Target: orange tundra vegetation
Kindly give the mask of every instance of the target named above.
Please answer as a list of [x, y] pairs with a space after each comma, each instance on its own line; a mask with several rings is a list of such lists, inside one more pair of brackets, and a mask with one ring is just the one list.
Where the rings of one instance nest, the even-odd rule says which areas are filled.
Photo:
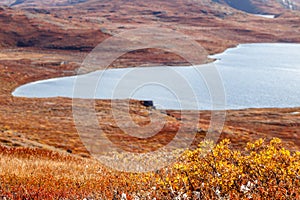
[[230, 141], [226, 139], [215, 146], [209, 141], [204, 141], [195, 150], [186, 150], [176, 162], [169, 166], [156, 172], [142, 173], [133, 173], [117, 172], [104, 167], [95, 160], [88, 158], [77, 157], [58, 153], [47, 150], [39, 149], [7, 147], [0, 147], [0, 191], [2, 199], [132, 199], [260, 199], [300, 199], [300, 152], [291, 152], [282, 146], [280, 139], [275, 138], [268, 143], [261, 139], [247, 145], [244, 150], [231, 150]]

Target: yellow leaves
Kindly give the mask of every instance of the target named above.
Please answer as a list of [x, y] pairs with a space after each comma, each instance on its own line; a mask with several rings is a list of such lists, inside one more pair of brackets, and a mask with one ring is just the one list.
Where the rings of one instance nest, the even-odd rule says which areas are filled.
[[165, 181], [168, 183], [170, 181], [169, 177], [166, 177]]
[[249, 150], [247, 151], [252, 150], [259, 148], [260, 147], [261, 147], [264, 142], [264, 139], [260, 139], [258, 140], [253, 143], [249, 142], [248, 144], [247, 142], [246, 150]]
[[283, 148], [281, 149], [279, 150], [281, 151], [279, 151], [281, 155], [283, 155], [289, 157], [290, 157], [290, 151]]
[[219, 145], [217, 145], [217, 148], [227, 148], [230, 143], [231, 143], [229, 139], [225, 139], [221, 141]]
[[[199, 148], [195, 150], [188, 150], [183, 154], [183, 158], [172, 166], [170, 166], [172, 173], [166, 181], [174, 188], [189, 191], [187, 194], [196, 188], [201, 188], [200, 194], [205, 196], [205, 191], [211, 194], [221, 197], [235, 196], [241, 198], [271, 198], [270, 194], [284, 198], [286, 194], [286, 188], [292, 188], [300, 193], [300, 153], [296, 152], [292, 154], [290, 151], [280, 147], [281, 143], [280, 139], [275, 138], [269, 144], [265, 144], [264, 139], [260, 139], [252, 143], [248, 143], [245, 152], [229, 149], [230, 140], [224, 140], [214, 147], [209, 141], [205, 141], [199, 145]], [[247, 189], [246, 193], [241, 192], [241, 187]]]
[[264, 140], [262, 138], [260, 139], [256, 141], [255, 141], [254, 145], [257, 147], [259, 147], [263, 144]]
[[272, 146], [275, 146], [279, 144], [281, 144], [281, 139], [277, 138], [273, 138], [270, 142], [271, 147]]

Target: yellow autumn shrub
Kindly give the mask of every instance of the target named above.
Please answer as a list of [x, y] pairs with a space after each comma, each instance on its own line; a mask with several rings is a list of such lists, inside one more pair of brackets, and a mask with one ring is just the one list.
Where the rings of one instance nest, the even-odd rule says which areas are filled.
[[179, 161], [168, 169], [171, 173], [166, 173], [164, 184], [160, 183], [164, 180], [158, 180], [158, 184], [167, 189], [172, 198], [177, 197], [180, 199], [270, 199], [299, 199], [300, 189], [300, 152], [291, 152], [282, 147], [280, 139], [275, 138], [267, 145], [262, 138], [253, 143], [248, 143], [244, 151], [231, 150], [229, 147], [230, 141], [226, 139], [212, 149], [212, 143], [208, 142], [202, 142], [196, 150], [187, 150]]
[[0, 199], [104, 199], [114, 199], [131, 200], [154, 199], [158, 200], [163, 199], [187, 200], [200, 199], [300, 199], [300, 152], [292, 152], [284, 148], [279, 139], [275, 138], [268, 143], [261, 139], [247, 145], [243, 151], [230, 149], [230, 141], [226, 139], [215, 146], [210, 141], [204, 141], [195, 150], [186, 150], [176, 162], [158, 171], [145, 173], [127, 173], [114, 171], [103, 166], [94, 160], [65, 156], [45, 150], [8, 148], [0, 146]]

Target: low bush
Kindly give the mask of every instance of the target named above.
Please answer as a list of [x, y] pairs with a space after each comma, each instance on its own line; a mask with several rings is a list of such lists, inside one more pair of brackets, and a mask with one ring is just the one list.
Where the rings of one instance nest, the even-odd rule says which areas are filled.
[[300, 153], [287, 150], [283, 147], [279, 139], [275, 138], [268, 143], [261, 139], [253, 143], [248, 143], [244, 151], [230, 149], [230, 140], [224, 140], [215, 146], [209, 141], [202, 142], [196, 150], [186, 150], [177, 162], [159, 171], [146, 173], [123, 173], [107, 169], [94, 160], [63, 155], [44, 150], [39, 150], [24, 148], [11, 148], [1, 147], [0, 158], [0, 198], [13, 199], [121, 199], [178, 199], [296, 199], [300, 199]]

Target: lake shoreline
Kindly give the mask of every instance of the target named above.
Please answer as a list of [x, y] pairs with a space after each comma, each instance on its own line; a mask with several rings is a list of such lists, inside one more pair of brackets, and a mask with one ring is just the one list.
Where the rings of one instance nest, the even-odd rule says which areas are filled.
[[[12, 91], [19, 86], [33, 81], [57, 77], [68, 76], [75, 75], [78, 65], [70, 63], [62, 65], [50, 65], [35, 65], [33, 60], [19, 60], [3, 61], [0, 61], [0, 70], [3, 75], [0, 79], [0, 103], [1, 107], [0, 114], [0, 121], [4, 122], [0, 126], [4, 138], [8, 141], [5, 145], [12, 146], [17, 145], [39, 148], [46, 148], [51, 147], [51, 151], [63, 151], [72, 150], [73, 154], [89, 158], [89, 154], [82, 144], [77, 132], [74, 122], [72, 111], [72, 100], [69, 98], [54, 98], [40, 99], [18, 98], [11, 95]], [[300, 116], [297, 114], [290, 114], [299, 112], [300, 108], [294, 108], [245, 109], [237, 110], [228, 110], [225, 125], [220, 138], [228, 138], [232, 140], [232, 145], [237, 148], [243, 148], [247, 142], [260, 138], [270, 139], [273, 137], [278, 137], [282, 139], [286, 147], [291, 149], [300, 150]], [[119, 136], [120, 132], [112, 123], [112, 119], [106, 114], [110, 112], [111, 100], [97, 100], [98, 109], [103, 110], [102, 116], [102, 122], [109, 125], [105, 129], [110, 134]], [[200, 114], [200, 125], [201, 129], [195, 141], [196, 144], [206, 133], [209, 123], [211, 111], [200, 111], [202, 112], [189, 111], [188, 118]], [[169, 119], [170, 123], [166, 128], [164, 134], [160, 137], [165, 137], [174, 133], [174, 125], [180, 124], [178, 111], [168, 111], [168, 115], [167, 113], [156, 110], [159, 115]], [[132, 111], [138, 123], [143, 123], [149, 119], [143, 117], [148, 111], [137, 102], [133, 101], [132, 107]], [[120, 106], [125, 104], [121, 101], [113, 101]], [[187, 130], [188, 133], [193, 133], [200, 130]], [[124, 116], [125, 113], [120, 109], [120, 116]], [[186, 127], [191, 126], [187, 123]]]
[[[38, 97], [46, 98], [57, 97], [103, 99], [123, 99], [152, 100], [155, 105], [160, 105], [159, 109], [178, 110], [225, 110], [255, 108], [287, 108], [300, 106], [297, 95], [297, 86], [300, 83], [295, 74], [300, 71], [296, 63], [300, 62], [296, 53], [300, 51], [300, 44], [296, 43], [249, 43], [247, 44], [240, 44], [233, 48], [228, 48], [224, 52], [209, 56], [217, 61], [206, 64], [194, 66], [168, 66], [142, 67], [100, 70], [81, 75], [47, 79], [23, 85], [14, 90], [13, 96], [22, 97]], [[89, 88], [95, 87], [89, 96], [85, 96], [81, 93], [87, 89], [82, 88], [80, 92], [80, 85], [85, 85]], [[210, 103], [211, 94], [220, 96], [218, 107]], [[132, 90], [140, 85], [144, 85], [140, 91], [135, 91], [134, 96], [125, 96], [132, 93]], [[219, 84], [216, 88], [208, 88], [211, 86], [206, 81], [211, 79], [214, 80], [214, 85]], [[280, 60], [276, 62], [272, 59], [280, 55]], [[207, 74], [209, 70], [210, 77], [204, 77], [203, 74]], [[172, 96], [168, 90], [171, 90], [177, 96]], [[223, 101], [221, 104], [221, 95], [225, 95]], [[93, 81], [97, 82], [97, 87], [93, 85]], [[117, 90], [121, 81], [121, 90]], [[167, 74], [170, 80], [164, 79]], [[285, 50], [284, 55], [281, 49]], [[154, 83], [160, 85], [156, 87]], [[149, 82], [153, 84], [148, 86]], [[217, 93], [213, 94], [215, 89]], [[294, 60], [290, 58], [294, 56]], [[187, 90], [191, 90], [190, 94]]]

